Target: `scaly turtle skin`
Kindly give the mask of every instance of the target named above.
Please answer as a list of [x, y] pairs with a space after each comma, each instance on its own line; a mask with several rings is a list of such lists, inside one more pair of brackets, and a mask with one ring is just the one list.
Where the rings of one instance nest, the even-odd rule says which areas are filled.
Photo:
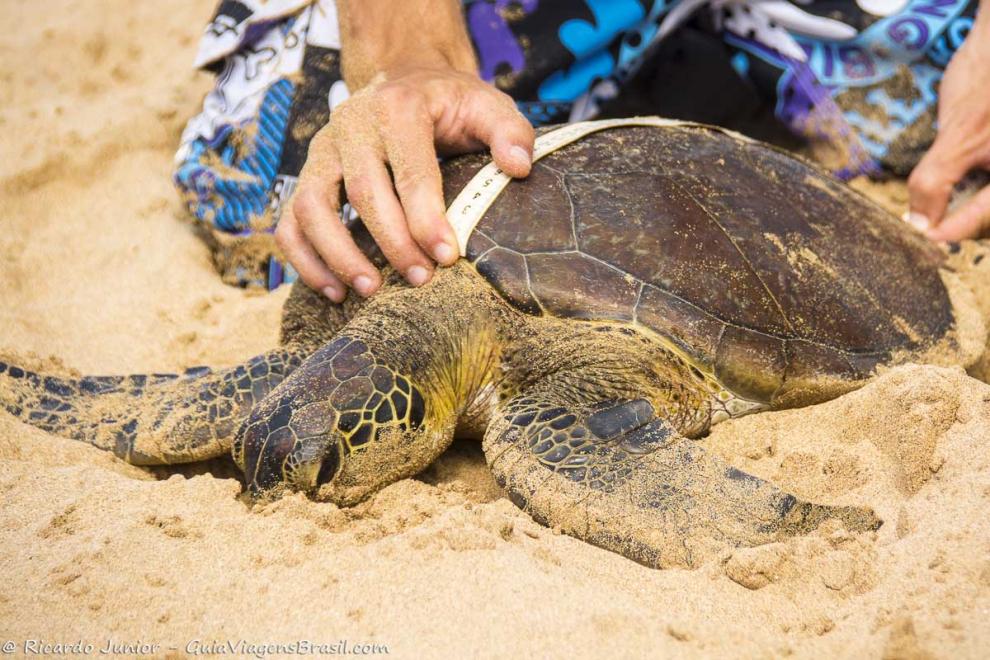
[[[955, 339], [956, 314], [940, 273], [943, 255], [868, 200], [782, 151], [709, 127], [681, 123], [667, 127], [626, 127], [597, 132], [538, 161], [528, 179], [510, 183], [467, 242], [467, 257], [420, 289], [407, 288], [392, 272], [378, 296], [336, 306], [298, 285], [285, 306], [282, 347], [235, 368], [162, 376], [58, 378], [0, 363], [0, 401], [9, 412], [40, 428], [93, 443], [137, 464], [189, 462], [231, 451], [252, 491], [269, 492], [288, 487], [348, 505], [429, 465], [457, 435], [481, 438], [488, 464], [513, 501], [543, 523], [652, 566], [695, 565], [727, 546], [760, 544], [812, 529], [827, 517], [838, 517], [852, 530], [875, 529], [880, 523], [869, 509], [806, 503], [724, 463], [694, 440], [718, 420], [757, 410], [807, 404], [860, 386], [878, 365], [921, 358], [938, 343], [944, 361], [967, 361]], [[485, 161], [477, 155], [454, 160], [443, 166], [448, 203]]]

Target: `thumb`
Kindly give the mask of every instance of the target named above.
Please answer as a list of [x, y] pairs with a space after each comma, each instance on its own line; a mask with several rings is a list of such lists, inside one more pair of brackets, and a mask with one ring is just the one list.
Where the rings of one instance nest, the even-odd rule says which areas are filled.
[[928, 237], [937, 241], [959, 241], [959, 240], [979, 237], [990, 224], [990, 185], [981, 190], [956, 211], [950, 215], [940, 224], [927, 232]]
[[923, 229], [939, 225], [943, 218], [955, 184], [965, 175], [969, 165], [950, 153], [947, 140], [936, 138], [934, 143], [909, 176], [908, 183], [910, 217], [915, 219], [911, 222]]
[[[475, 138], [489, 147], [496, 165], [504, 172], [514, 178], [526, 177], [531, 169], [535, 135], [533, 127], [508, 97], [502, 98], [486, 97], [486, 102], [476, 104], [469, 130]], [[495, 90], [490, 90], [498, 94], [503, 94]]]

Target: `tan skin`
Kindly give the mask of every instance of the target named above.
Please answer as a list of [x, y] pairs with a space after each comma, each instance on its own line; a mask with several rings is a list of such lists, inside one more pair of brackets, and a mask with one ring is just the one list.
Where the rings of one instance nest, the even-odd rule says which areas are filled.
[[[367, 298], [383, 284], [381, 274], [356, 245], [339, 217], [344, 192], [389, 261], [415, 287], [429, 282], [437, 265], [451, 265], [459, 256], [454, 234], [446, 220], [437, 155], [451, 155], [489, 148], [497, 165], [513, 177], [525, 177], [530, 171], [534, 131], [508, 96], [481, 80], [458, 0], [339, 0], [344, 80], [354, 95], [334, 110], [330, 123], [315, 135], [294, 196], [281, 218], [275, 235], [279, 246], [306, 284], [338, 303], [350, 288]], [[984, 0], [972, 31], [947, 68], [940, 92], [938, 138], [909, 178], [910, 206], [916, 220], [933, 240], [959, 240], [990, 232], [990, 187], [984, 189], [958, 211], [945, 215], [953, 186], [972, 168], [990, 168], [990, 0]]]
[[935, 142], [913, 171], [908, 182], [913, 223], [935, 241], [955, 241], [983, 236], [990, 232], [990, 185], [950, 214], [947, 210], [954, 186], [971, 170], [980, 169], [990, 170], [990, 0], [982, 0], [978, 14], [970, 33], [947, 67], [939, 91], [938, 121], [939, 127]]
[[277, 242], [304, 282], [336, 302], [344, 298], [349, 287], [367, 298], [383, 283], [380, 273], [357, 247], [339, 217], [342, 188], [390, 263], [415, 287], [429, 282], [436, 264], [451, 265], [460, 256], [454, 234], [446, 220], [437, 157], [490, 148], [496, 163], [510, 176], [523, 177], [529, 174], [535, 132], [509, 97], [480, 79], [458, 0], [339, 0], [344, 80], [355, 94], [334, 110], [330, 123], [315, 135], [294, 196], [276, 230]]

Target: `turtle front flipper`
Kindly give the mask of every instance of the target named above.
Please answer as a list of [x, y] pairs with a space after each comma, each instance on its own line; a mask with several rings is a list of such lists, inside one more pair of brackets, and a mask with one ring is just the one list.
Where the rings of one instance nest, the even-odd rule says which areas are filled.
[[229, 450], [234, 432], [256, 402], [260, 400], [301, 363], [304, 353], [296, 346], [276, 350], [254, 357], [243, 365], [221, 370], [200, 367], [178, 374], [165, 374], [69, 378], [40, 374], [6, 363], [0, 363], [0, 407], [24, 422], [51, 433], [92, 444], [136, 465], [153, 465], [186, 463], [219, 456]]
[[510, 498], [539, 522], [652, 567], [697, 566], [726, 547], [758, 545], [811, 531], [827, 518], [840, 518], [850, 530], [876, 529], [881, 523], [869, 508], [829, 506], [804, 502], [767, 482], [733, 468], [693, 441], [680, 436], [668, 422], [657, 417], [651, 404], [644, 399], [603, 402], [591, 405], [570, 405], [563, 399], [545, 393], [520, 396], [506, 403], [485, 434], [484, 452], [498, 482], [508, 490]]
[[136, 465], [152, 465], [187, 463], [220, 456], [230, 450], [234, 433], [256, 403], [263, 398], [312, 352], [331, 339], [364, 303], [352, 295], [342, 304], [335, 304], [297, 282], [284, 304], [281, 332], [282, 347], [257, 356], [236, 367], [224, 369], [197, 367], [178, 374], [66, 377], [35, 373], [16, 365], [0, 362], [0, 406], [19, 420], [51, 433], [92, 444]]

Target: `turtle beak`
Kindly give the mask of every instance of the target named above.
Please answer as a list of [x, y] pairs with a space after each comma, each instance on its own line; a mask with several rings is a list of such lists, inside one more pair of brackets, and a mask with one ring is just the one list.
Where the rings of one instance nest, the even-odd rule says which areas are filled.
[[342, 454], [340, 444], [330, 428], [333, 419], [328, 420], [320, 432], [301, 439], [290, 425], [280, 423], [278, 410], [274, 415], [252, 414], [252, 418], [239, 430], [233, 449], [233, 455], [238, 465], [243, 471], [250, 492], [256, 496], [280, 487], [309, 493], [334, 479], [340, 471], [342, 464]]
[[341, 469], [341, 455], [339, 443], [331, 441], [327, 438], [313, 438], [296, 442], [289, 448], [270, 442], [261, 449], [254, 478], [248, 483], [252, 492], [258, 493], [269, 490], [281, 484], [287, 489], [311, 493], [323, 485], [331, 482]]
[[332, 441], [324, 448], [325, 444], [314, 439], [308, 448], [306, 441], [299, 442], [283, 464], [282, 475], [282, 481], [289, 489], [307, 492], [313, 492], [323, 485], [331, 482], [341, 470], [341, 457], [340, 444]]

